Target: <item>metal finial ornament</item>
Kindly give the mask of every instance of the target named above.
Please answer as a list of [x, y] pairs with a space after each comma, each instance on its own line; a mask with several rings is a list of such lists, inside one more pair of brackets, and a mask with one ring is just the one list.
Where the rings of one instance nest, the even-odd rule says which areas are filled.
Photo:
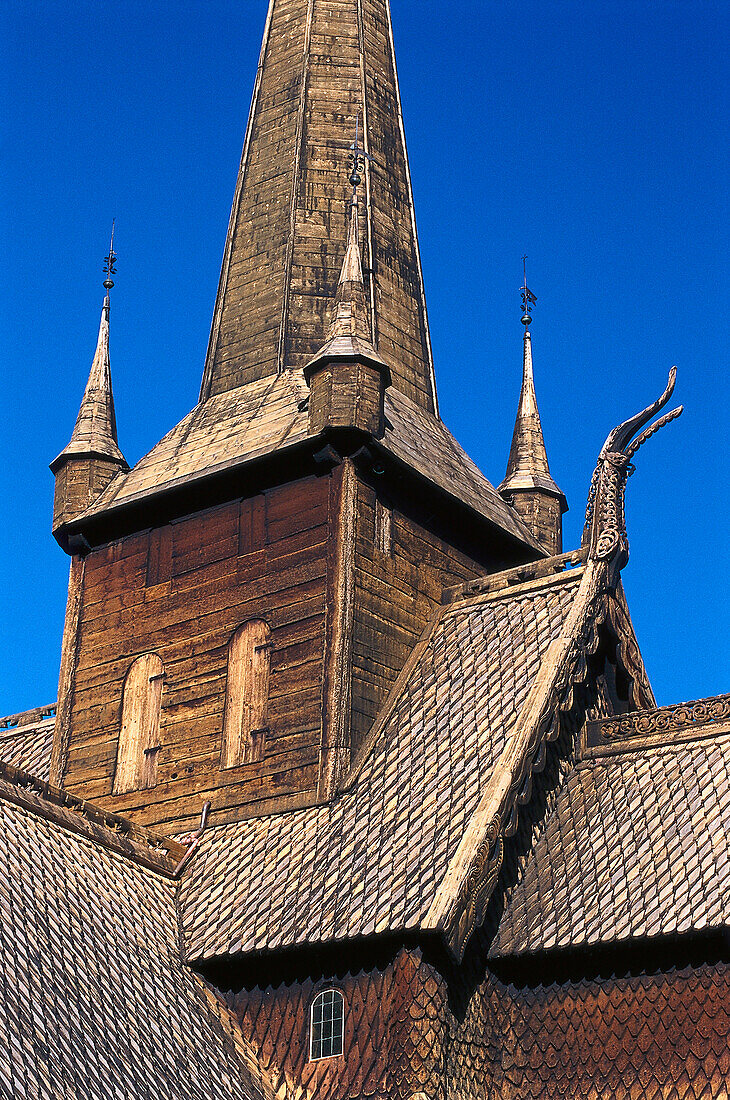
[[364, 169], [365, 161], [371, 159], [368, 153], [359, 144], [359, 111], [356, 115], [355, 140], [349, 147], [350, 151], [348, 158], [348, 162], [350, 173], [348, 178], [353, 190], [353, 195], [362, 181], [362, 170]]
[[106, 278], [103, 283], [104, 288], [108, 291], [115, 285], [111, 276], [116, 274], [116, 268], [115, 266], [117, 258], [116, 254], [113, 248], [113, 244], [115, 227], [115, 219], [113, 219], [109, 253], [105, 258], [104, 263], [104, 271]]
[[521, 321], [526, 327], [530, 325], [532, 318], [531, 319], [532, 306], [537, 302], [537, 297], [528, 288], [526, 282], [526, 263], [527, 255], [522, 255], [523, 267], [523, 284], [521, 288], [521, 295], [523, 311], [523, 315]]

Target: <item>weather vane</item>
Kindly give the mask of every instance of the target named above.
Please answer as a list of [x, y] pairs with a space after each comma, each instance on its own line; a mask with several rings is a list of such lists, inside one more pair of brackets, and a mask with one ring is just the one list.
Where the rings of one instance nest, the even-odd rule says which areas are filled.
[[361, 148], [359, 142], [359, 110], [356, 115], [355, 138], [354, 142], [349, 146], [350, 152], [348, 158], [348, 163], [350, 170], [349, 181], [353, 188], [353, 194], [355, 194], [357, 188], [362, 181], [362, 177], [361, 172], [364, 168], [365, 160], [371, 160], [371, 158], [364, 148]]
[[115, 224], [115, 219], [113, 219], [109, 253], [105, 258], [104, 263], [104, 273], [106, 277], [103, 283], [104, 288], [108, 291], [114, 286], [114, 282], [111, 276], [116, 274], [116, 263], [117, 257], [113, 247]]
[[527, 255], [522, 255], [523, 267], [523, 284], [521, 288], [521, 295], [523, 311], [523, 315], [521, 319], [523, 325], [527, 326], [531, 323], [531, 319], [532, 306], [537, 302], [537, 297], [528, 289], [526, 281], [526, 265]]

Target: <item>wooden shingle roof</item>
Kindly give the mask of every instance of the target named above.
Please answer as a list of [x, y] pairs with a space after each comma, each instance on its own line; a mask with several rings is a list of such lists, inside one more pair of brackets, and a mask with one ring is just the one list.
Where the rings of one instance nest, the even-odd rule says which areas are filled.
[[112, 1097], [185, 1096], [194, 1100], [264, 1100], [269, 1091], [231, 1016], [181, 960], [176, 916], [174, 880], [63, 826], [59, 807], [42, 814], [42, 796], [26, 794], [22, 781], [16, 787], [3, 780], [0, 795], [0, 906], [2, 910], [0, 1014], [5, 1030], [0, 1068], [0, 1093], [5, 1096], [51, 1100], [60, 1097], [108, 1100]]
[[0, 723], [0, 761], [24, 770], [44, 781], [48, 781], [50, 773], [50, 761], [55, 725], [55, 706], [51, 706], [3, 719]]
[[212, 828], [204, 834], [199, 851], [181, 885], [181, 919], [189, 959], [202, 960], [218, 956], [421, 927], [460, 840], [502, 753], [546, 651], [560, 631], [579, 587], [582, 568], [526, 585], [526, 590], [490, 593], [449, 604], [413, 654], [350, 779], [349, 788], [329, 805]]
[[[635, 728], [660, 730], [660, 742], [622, 745], [582, 760], [569, 776], [540, 837], [530, 853], [519, 882], [509, 897], [492, 950], [494, 956], [597, 944], [718, 927], [730, 923], [730, 696], [627, 716]], [[695, 706], [716, 714], [696, 732], [689, 728], [690, 740], [676, 739], [671, 713]]]

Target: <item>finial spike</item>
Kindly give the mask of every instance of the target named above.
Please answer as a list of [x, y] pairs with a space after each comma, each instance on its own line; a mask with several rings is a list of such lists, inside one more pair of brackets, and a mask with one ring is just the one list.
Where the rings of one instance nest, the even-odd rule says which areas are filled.
[[113, 219], [112, 226], [109, 252], [104, 261], [104, 272], [106, 276], [103, 285], [107, 292], [107, 302], [108, 300], [108, 293], [115, 284], [111, 276], [116, 274], [116, 263], [117, 257], [113, 247], [115, 228], [115, 219]]
[[353, 198], [356, 194], [357, 188], [362, 181], [362, 170], [364, 169], [365, 161], [371, 159], [365, 149], [360, 147], [359, 142], [359, 109], [356, 114], [355, 127], [355, 136], [354, 141], [350, 146], [350, 152], [348, 157], [348, 161], [350, 172], [348, 179], [353, 189]]
[[521, 296], [523, 312], [521, 320], [523, 325], [527, 328], [531, 323], [531, 319], [532, 306], [537, 302], [537, 297], [528, 289], [526, 281], [526, 265], [527, 255], [522, 255], [523, 269], [523, 284], [521, 288]]

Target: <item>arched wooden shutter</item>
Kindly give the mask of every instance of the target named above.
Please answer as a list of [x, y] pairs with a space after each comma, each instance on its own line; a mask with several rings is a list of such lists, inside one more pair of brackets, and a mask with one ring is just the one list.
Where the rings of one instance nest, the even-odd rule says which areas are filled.
[[137, 658], [130, 667], [124, 685], [122, 717], [117, 756], [113, 793], [119, 793], [150, 788], [156, 786], [159, 749], [159, 729], [164, 669], [162, 661], [156, 654], [148, 653]]
[[221, 768], [229, 768], [262, 758], [266, 731], [271, 651], [270, 628], [263, 620], [255, 619], [245, 623], [236, 630], [229, 645], [227, 682], [221, 762]]

